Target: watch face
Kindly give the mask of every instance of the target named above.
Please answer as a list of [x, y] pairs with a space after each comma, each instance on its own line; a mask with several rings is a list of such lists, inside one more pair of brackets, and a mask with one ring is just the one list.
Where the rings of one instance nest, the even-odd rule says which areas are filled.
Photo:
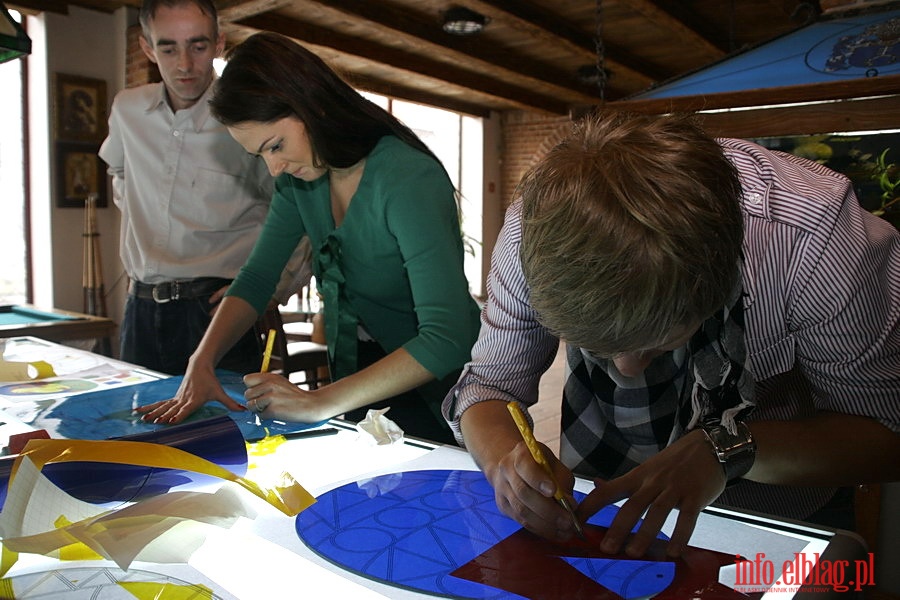
[[716, 453], [719, 458], [720, 462], [725, 462], [736, 455], [755, 451], [755, 445], [747, 427], [743, 424], [739, 424], [738, 431], [739, 435], [731, 435], [724, 426], [715, 426], [704, 429], [715, 449]]
[[702, 429], [713, 448], [724, 471], [727, 484], [733, 483], [745, 475], [752, 467], [754, 463], [756, 446], [749, 428], [743, 422], [736, 422], [736, 428], [738, 435], [732, 435], [723, 425], [701, 425]]

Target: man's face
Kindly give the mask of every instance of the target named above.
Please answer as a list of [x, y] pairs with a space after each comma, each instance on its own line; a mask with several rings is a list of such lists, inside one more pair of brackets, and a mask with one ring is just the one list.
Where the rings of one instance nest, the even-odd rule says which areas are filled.
[[224, 49], [224, 33], [216, 34], [216, 27], [211, 16], [204, 14], [194, 3], [172, 7], [160, 6], [149, 24], [149, 41], [142, 36], [140, 42], [143, 51], [151, 61], [158, 65], [172, 107], [175, 111], [193, 106], [210, 85], [214, 75], [213, 61]]
[[701, 323], [678, 327], [653, 347], [634, 351], [621, 353], [607, 358], [613, 362], [618, 372], [627, 377], [637, 377], [645, 370], [654, 359], [661, 355], [686, 345], [700, 327]]

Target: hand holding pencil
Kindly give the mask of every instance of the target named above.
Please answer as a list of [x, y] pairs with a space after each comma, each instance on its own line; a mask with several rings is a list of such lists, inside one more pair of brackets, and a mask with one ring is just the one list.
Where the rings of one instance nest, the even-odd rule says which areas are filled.
[[246, 374], [243, 381], [247, 387], [244, 395], [246, 400], [246, 409], [256, 414], [257, 424], [261, 424], [260, 419], [277, 419], [307, 423], [315, 423], [334, 416], [328, 403], [322, 401], [323, 389], [315, 390], [304, 390], [282, 374], [269, 372], [274, 347], [278, 334], [275, 329], [270, 329], [267, 336], [265, 350], [259, 372]]
[[268, 372], [269, 367], [276, 337], [276, 329], [271, 329], [268, 331], [266, 345], [263, 356], [260, 371], [262, 373]]
[[551, 467], [533, 434], [526, 418], [516, 402], [510, 402], [506, 405], [518, 428], [529, 451], [534, 459], [544, 470], [550, 478], [555, 488], [554, 499], [569, 513], [578, 536], [584, 539], [583, 528], [576, 515], [573, 508], [563, 493], [562, 489], [554, 476]]
[[[274, 346], [275, 339], [277, 334], [275, 329], [269, 329], [261, 366], [260, 371], [262, 373], [268, 372], [269, 367]], [[258, 402], [254, 404], [253, 411], [255, 414], [255, 424], [260, 427], [261, 421], [259, 415], [264, 409]]]

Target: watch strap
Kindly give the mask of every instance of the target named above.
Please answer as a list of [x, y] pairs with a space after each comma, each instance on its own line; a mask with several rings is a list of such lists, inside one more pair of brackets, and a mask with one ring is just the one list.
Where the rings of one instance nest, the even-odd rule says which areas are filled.
[[755, 450], [749, 450], [739, 453], [722, 463], [726, 475], [727, 485], [735, 483], [747, 473], [752, 467], [755, 461]]

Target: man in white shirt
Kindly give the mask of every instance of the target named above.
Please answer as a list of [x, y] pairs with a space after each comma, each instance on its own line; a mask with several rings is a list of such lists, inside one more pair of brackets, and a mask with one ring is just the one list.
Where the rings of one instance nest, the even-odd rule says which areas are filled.
[[[131, 283], [121, 330], [121, 359], [171, 374], [183, 373], [223, 294], [251, 252], [268, 209], [273, 184], [264, 163], [249, 155], [210, 114], [207, 103], [215, 77], [213, 61], [224, 49], [224, 35], [218, 29], [216, 8], [210, 0], [146, 0], [139, 14], [144, 36], [139, 41], [146, 56], [159, 67], [163, 82], [121, 91], [114, 101], [109, 122], [109, 134], [99, 152], [113, 178], [114, 200], [122, 212], [121, 258]], [[219, 367], [242, 372], [258, 371], [260, 361], [259, 340], [251, 329], [220, 362]], [[290, 264], [281, 283], [298, 278], [296, 260]]]

